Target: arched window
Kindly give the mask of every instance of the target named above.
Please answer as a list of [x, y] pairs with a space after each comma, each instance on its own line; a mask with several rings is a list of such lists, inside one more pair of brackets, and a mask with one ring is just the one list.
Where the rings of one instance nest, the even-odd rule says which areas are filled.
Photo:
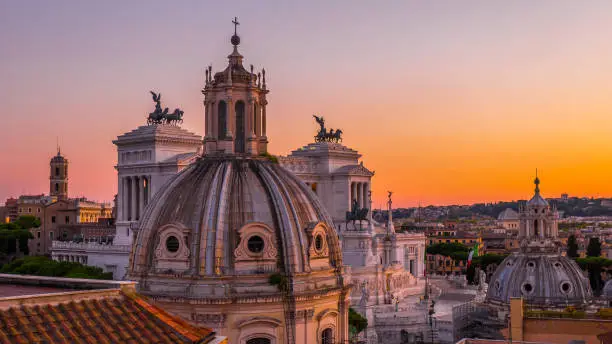
[[321, 343], [324, 344], [334, 344], [333, 332], [331, 328], [328, 328], [324, 330], [321, 335]]
[[534, 220], [534, 233], [536, 237], [539, 236], [538, 220]]
[[236, 122], [235, 129], [236, 127], [235, 140], [235, 153], [245, 153], [245, 103], [241, 100], [236, 102], [235, 108], [236, 116]]
[[59, 177], [60, 171], [59, 167], [56, 167], [55, 170], [55, 174], [57, 177], [58, 175]]
[[226, 136], [226, 125], [227, 127], [226, 121], [227, 107], [225, 101], [220, 101], [218, 104], [218, 139], [221, 140], [225, 138]]
[[267, 338], [263, 338], [259, 337], [257, 338], [253, 338], [246, 341], [246, 344], [271, 344], [271, 340]]
[[55, 186], [55, 192], [59, 192], [59, 184], [56, 183]]

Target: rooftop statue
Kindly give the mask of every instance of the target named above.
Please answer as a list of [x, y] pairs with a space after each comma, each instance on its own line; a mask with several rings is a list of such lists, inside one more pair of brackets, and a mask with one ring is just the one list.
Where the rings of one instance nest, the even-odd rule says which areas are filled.
[[341, 136], [343, 132], [340, 128], [334, 131], [334, 129], [330, 129], [328, 133], [326, 126], [325, 125], [325, 121], [323, 117], [319, 117], [315, 115], [313, 116], [320, 127], [320, 129], [317, 134], [314, 138], [316, 142], [342, 142], [342, 138]]
[[162, 110], [161, 103], [161, 93], [156, 93], [150, 90], [150, 92], [155, 103], [155, 110], [151, 113], [149, 115], [147, 119], [147, 125], [160, 124], [165, 124], [182, 123], [183, 113], [184, 113], [181, 109], [176, 108], [172, 114], [168, 114], [169, 109], [167, 107]]

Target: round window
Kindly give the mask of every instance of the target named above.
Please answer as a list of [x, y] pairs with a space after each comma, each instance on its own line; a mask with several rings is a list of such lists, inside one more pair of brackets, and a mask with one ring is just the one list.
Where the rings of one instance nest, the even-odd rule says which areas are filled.
[[530, 262], [526, 265], [530, 268], [535, 268], [535, 263], [532, 261]]
[[253, 253], [259, 253], [263, 251], [264, 245], [264, 241], [260, 236], [254, 235], [249, 238], [247, 244], [248, 250], [252, 252]]
[[525, 283], [523, 286], [523, 292], [527, 294], [531, 293], [533, 290], [533, 286], [529, 283]]
[[561, 290], [565, 293], [569, 293], [571, 290], [571, 286], [569, 282], [563, 282], [561, 285]]
[[178, 251], [180, 244], [180, 243], [177, 237], [173, 236], [169, 236], [166, 241], [166, 247], [169, 252], [173, 252], [173, 253]]
[[320, 234], [315, 237], [315, 248], [317, 251], [321, 251], [323, 248], [323, 238]]

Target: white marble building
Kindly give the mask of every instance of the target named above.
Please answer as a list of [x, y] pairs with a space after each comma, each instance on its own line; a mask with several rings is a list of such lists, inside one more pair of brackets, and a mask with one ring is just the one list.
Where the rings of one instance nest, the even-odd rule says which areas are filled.
[[118, 174], [117, 214], [115, 243], [119, 245], [131, 245], [132, 240], [131, 225], [137, 223], [141, 216], [145, 207], [158, 190], [164, 185], [167, 180], [193, 162], [200, 156], [202, 147], [202, 137], [190, 132], [175, 125], [154, 124], [142, 126], [118, 137], [113, 143], [117, 146], [118, 160], [116, 167]]
[[[368, 211], [367, 221], [347, 222], [345, 217], [354, 204], [359, 208], [371, 208], [371, 185], [374, 173], [365, 167], [358, 152], [339, 143], [327, 142], [319, 142], [309, 144], [292, 152], [289, 156], [278, 158], [281, 165], [302, 179], [320, 199], [333, 219], [342, 243], [343, 264], [351, 266], [353, 289], [351, 295], [351, 305], [367, 317], [372, 328], [376, 326], [375, 312], [377, 308], [403, 300], [410, 295], [421, 295], [424, 290], [424, 283], [421, 278], [424, 272], [425, 237], [423, 233], [397, 233], [394, 228], [390, 214], [391, 206], [390, 198], [388, 204], [389, 216], [386, 224], [376, 223]], [[374, 334], [375, 330], [368, 333]]]
[[106, 272], [112, 272], [114, 278], [119, 280], [125, 277], [133, 238], [132, 227], [136, 225], [146, 205], [167, 180], [196, 160], [201, 155], [202, 141], [201, 137], [175, 125], [154, 124], [139, 127], [118, 137], [113, 143], [117, 146], [118, 160], [116, 167], [118, 175], [117, 213], [115, 222], [116, 228], [115, 237], [112, 245], [87, 242], [83, 243], [54, 241], [52, 245], [52, 257], [56, 260], [77, 261], [87, 265], [100, 267]]

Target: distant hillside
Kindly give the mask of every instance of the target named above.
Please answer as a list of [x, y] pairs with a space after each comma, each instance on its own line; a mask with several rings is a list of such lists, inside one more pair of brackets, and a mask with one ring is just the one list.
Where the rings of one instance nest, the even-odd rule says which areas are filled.
[[[510, 208], [518, 211], [519, 204], [527, 202], [524, 200], [517, 201], [492, 203], [478, 203], [470, 205], [433, 206], [429, 206], [418, 208], [400, 208], [392, 210], [394, 219], [399, 219], [411, 217], [419, 217], [425, 220], [451, 220], [463, 218], [483, 217], [483, 216], [495, 218], [506, 208]], [[612, 216], [612, 200], [604, 198], [596, 199], [579, 198], [575, 197], [566, 200], [556, 199], [547, 199], [550, 203], [556, 205], [557, 209], [562, 212], [564, 217], [577, 216]], [[386, 211], [381, 212], [374, 209], [374, 216], [378, 221], [386, 219]], [[606, 201], [602, 206], [602, 201]]]

